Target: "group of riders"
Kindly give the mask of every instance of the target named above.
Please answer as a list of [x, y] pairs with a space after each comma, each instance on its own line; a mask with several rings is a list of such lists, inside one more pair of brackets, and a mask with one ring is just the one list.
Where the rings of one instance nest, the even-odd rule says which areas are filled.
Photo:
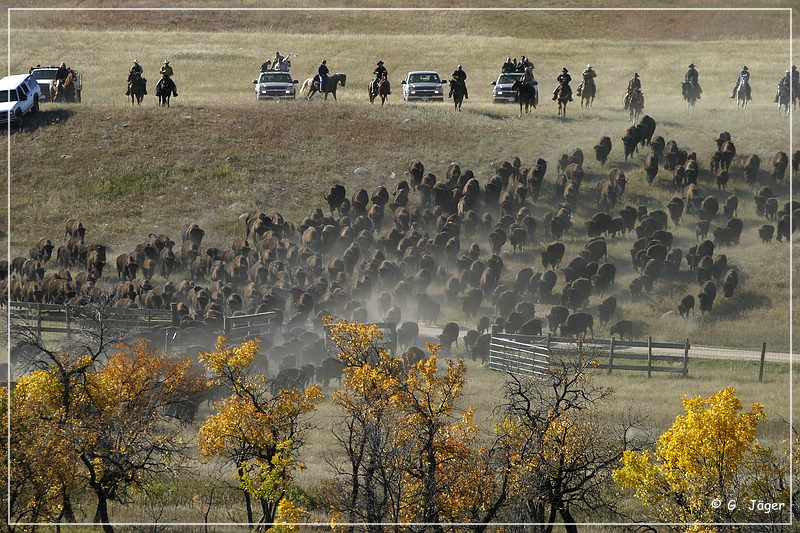
[[[508, 57], [501, 69], [503, 73], [523, 73], [520, 84], [531, 86], [536, 84], [533, 73], [534, 65], [524, 54], [519, 61], [515, 58]], [[682, 90], [685, 99], [691, 92], [696, 99], [700, 99], [702, 92], [695, 64], [691, 62], [685, 75]], [[793, 87], [795, 94], [800, 94], [800, 74], [794, 64], [780, 80], [775, 98], [776, 104], [782, 91], [787, 91]], [[634, 73], [633, 79], [629, 80], [623, 106], [628, 109], [632, 101], [636, 100], [643, 109], [644, 103], [641, 80], [638, 73]], [[573, 102], [570, 84], [572, 79], [565, 66], [556, 80], [558, 84], [554, 90], [552, 100], [556, 100], [560, 91], [561, 97]], [[291, 65], [289, 59], [276, 52], [274, 58], [261, 64], [261, 72], [272, 71], [288, 72]], [[378, 61], [373, 73], [374, 77], [370, 86], [371, 92], [377, 96], [379, 83], [383, 80], [386, 85], [386, 94], [391, 94], [389, 88], [388, 73], [383, 61]], [[730, 98], [735, 98], [740, 86], [745, 90], [744, 98], [751, 100], [749, 80], [751, 76], [747, 66], [742, 66], [737, 81]], [[589, 63], [582, 74], [582, 82], [578, 86], [576, 94], [581, 97], [582, 91], [590, 89], [594, 95], [596, 73]], [[467, 75], [463, 69], [462, 65], [458, 65], [451, 75], [450, 98], [457, 85], [463, 87], [464, 97], [469, 99], [466, 84]], [[177, 96], [177, 88], [172, 80], [173, 70], [167, 58], [159, 71], [166, 89]], [[322, 60], [314, 80], [320, 91], [325, 91], [330, 72], [326, 60]], [[135, 58], [128, 77], [128, 90], [125, 95], [130, 95], [131, 84], [143, 76], [143, 69]], [[56, 75], [59, 85], [63, 84], [70, 72], [65, 63], [61, 63]]]
[[[157, 86], [157, 91], [163, 90], [167, 93], [171, 92], [173, 96], [178, 97], [177, 87], [172, 78], [174, 73], [169, 59], [165, 59], [163, 64], [160, 69], [159, 73], [161, 78]], [[148, 94], [142, 82], [146, 81], [143, 76], [143, 68], [135, 58], [128, 74], [128, 87], [125, 95], [130, 97], [132, 85], [137, 85], [141, 84], [144, 94]]]

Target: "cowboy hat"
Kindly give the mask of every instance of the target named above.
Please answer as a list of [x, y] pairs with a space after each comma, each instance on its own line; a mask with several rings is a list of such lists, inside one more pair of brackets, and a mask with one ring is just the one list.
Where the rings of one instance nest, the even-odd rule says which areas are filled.
[[690, 64], [689, 64], [688, 68], [693, 68], [696, 66], [694, 65], [696, 64], [692, 63]]
[[164, 64], [169, 64], [170, 60], [169, 62], [169, 59], [165, 59], [164, 62]]
[[587, 64], [587, 67], [585, 68], [589, 69], [593, 68], [591, 64]]

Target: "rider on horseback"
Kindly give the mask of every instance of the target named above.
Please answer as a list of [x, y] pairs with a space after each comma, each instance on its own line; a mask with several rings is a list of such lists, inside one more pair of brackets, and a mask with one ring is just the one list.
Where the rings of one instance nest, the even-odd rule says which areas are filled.
[[751, 100], [749, 81], [750, 77], [750, 74], [747, 66], [743, 66], [741, 70], [736, 84], [730, 97], [732, 99], [734, 99], [738, 90], [741, 85], [745, 85], [747, 94], [746, 96], [746, 100]]
[[[128, 83], [128, 88], [126, 92], [126, 96], [130, 96], [131, 82], [135, 77], [143, 75], [143, 68], [139, 64], [137, 59], [133, 59], [133, 64], [129, 70]], [[145, 94], [147, 94], [145, 90]]]
[[642, 105], [643, 108], [644, 100], [641, 88], [641, 82], [638, 73], [635, 73], [633, 78], [629, 81], [624, 103], [624, 109], [628, 109], [630, 105], [633, 95], [637, 94], [641, 95]]
[[381, 78], [385, 76], [388, 82], [388, 70], [384, 67], [384, 63], [382, 60], [377, 62], [377, 65], [373, 72], [374, 78], [372, 82], [371, 89], [372, 94], [377, 95], [378, 89], [378, 84]]
[[531, 66], [526, 68], [525, 72], [521, 79], [521, 83], [528, 86], [532, 87], [535, 85], [535, 81], [533, 73], [533, 66]]
[[69, 74], [69, 70], [64, 62], [62, 62], [57, 70], [55, 78], [58, 82], [59, 87], [62, 86]]
[[581, 96], [584, 87], [594, 86], [594, 78], [596, 77], [596, 73], [593, 69], [592, 64], [587, 64], [586, 68], [582, 74], [582, 81], [579, 85], [576, 92], [577, 96]]
[[164, 63], [161, 68], [159, 73], [161, 74], [163, 80], [165, 80], [165, 83], [170, 84], [172, 87], [173, 96], [178, 97], [177, 89], [175, 83], [171, 79], [173, 73], [173, 69], [169, 64], [169, 60], [165, 59]]
[[796, 100], [796, 98], [800, 97], [800, 71], [799, 73], [796, 65], [792, 65], [791, 74], [792, 83], [793, 89], [793, 96]]
[[318, 68], [319, 88], [319, 92], [324, 92], [324, 88], [326, 84], [328, 78], [329, 72], [329, 68], [327, 67], [326, 60], [323, 60]]
[[[468, 99], [468, 95], [467, 88], [465, 82], [467, 76], [463, 69], [462, 70], [462, 65], [458, 65], [457, 69], [453, 72], [452, 77], [453, 81], [459, 83], [463, 84], [465, 96], [464, 95], [465, 99]], [[453, 83], [450, 87], [449, 97], [452, 97], [453, 93]]]
[[701, 88], [698, 81], [699, 75], [692, 62], [688, 67], [685, 77], [684, 83], [682, 86], [684, 99], [687, 95], [687, 91], [690, 85], [696, 87], [697, 91], [697, 99], [699, 99], [702, 92]]
[[781, 92], [785, 89], [788, 95], [791, 85], [791, 75], [790, 70], [786, 69], [784, 75], [780, 80], [778, 84], [778, 90], [775, 96], [774, 102], [778, 103]]
[[557, 100], [557, 93], [560, 87], [563, 85], [568, 96], [568, 101], [573, 101], [571, 88], [568, 84], [571, 82], [571, 78], [566, 67], [564, 67], [561, 74], [557, 78], [559, 85], [554, 89], [553, 94], [553, 101]]

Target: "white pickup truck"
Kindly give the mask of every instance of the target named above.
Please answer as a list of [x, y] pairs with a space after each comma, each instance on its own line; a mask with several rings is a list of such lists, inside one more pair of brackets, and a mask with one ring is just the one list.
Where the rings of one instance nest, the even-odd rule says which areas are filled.
[[23, 125], [25, 114], [39, 112], [39, 104], [41, 97], [41, 91], [34, 77], [28, 74], [6, 76], [0, 80], [0, 128], [11, 122], [21, 129]]

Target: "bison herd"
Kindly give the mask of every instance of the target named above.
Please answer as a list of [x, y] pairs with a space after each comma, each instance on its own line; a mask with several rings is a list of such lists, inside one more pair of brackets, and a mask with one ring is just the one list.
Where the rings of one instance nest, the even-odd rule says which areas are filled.
[[[702, 169], [696, 154], [655, 135], [656, 122], [647, 115], [622, 138], [625, 161], [647, 146], [642, 172], [645, 184], [675, 190], [674, 197], [664, 205], [623, 205], [630, 177], [618, 167], [601, 176], [587, 172], [580, 148], [562, 156], [553, 167], [540, 157], [527, 166], [517, 157], [496, 166], [487, 180], [454, 163], [439, 178], [416, 160], [391, 191], [384, 186], [349, 194], [344, 185], [333, 185], [324, 196], [327, 208], [316, 208], [295, 225], [276, 212], [242, 214], [242, 233], [224, 245], [206, 243], [206, 232], [195, 222], [183, 225], [177, 241], [165, 234], [154, 234], [113, 258], [116, 269], [104, 273], [109, 247], [91, 241], [83, 223], [71, 217], [55, 242], [44, 237], [27, 254], [3, 265], [2, 287], [12, 300], [77, 305], [96, 303], [128, 308], [168, 309], [174, 303], [183, 328], [188, 332], [218, 330], [224, 316], [277, 311], [283, 323], [282, 334], [265, 342], [262, 350], [279, 368], [277, 382], [286, 386], [315, 379], [325, 384], [341, 375], [341, 369], [325, 351], [322, 318], [327, 315], [365, 322], [390, 322], [397, 325], [398, 342], [408, 362], [420, 359], [419, 329], [449, 319], [438, 336], [446, 352], [463, 337], [464, 348], [475, 358], [487, 358], [492, 327], [511, 333], [538, 335], [548, 331], [562, 336], [594, 335], [598, 327], [608, 327], [609, 334], [631, 338], [642, 335], [644, 323], [622, 318], [618, 299], [643, 299], [655, 286], [675, 280], [699, 285], [699, 293], [685, 295], [673, 308], [681, 317], [712, 312], [718, 289], [723, 298], [734, 298], [745, 276], [727, 256], [748, 229], [740, 217], [739, 197], [726, 192], [731, 181], [741, 176], [750, 187], [758, 187], [761, 159], [753, 153], [738, 162], [731, 134], [720, 134], [708, 168]], [[756, 214], [768, 222], [756, 230], [763, 243], [790, 238], [790, 211], [798, 220], [800, 202], [782, 202], [773, 190], [785, 177], [789, 157], [781, 151], [772, 158], [771, 186], [763, 184], [753, 196]], [[609, 260], [608, 244], [618, 240], [630, 242], [630, 265]], [[696, 242], [681, 248], [672, 231], [693, 216]], [[604, 136], [594, 148], [596, 160], [604, 167], [613, 151], [611, 139]], [[635, 273], [626, 290], [617, 289], [617, 272]], [[796, 174], [799, 151], [791, 159]], [[472, 320], [476, 327], [458, 325]]]

